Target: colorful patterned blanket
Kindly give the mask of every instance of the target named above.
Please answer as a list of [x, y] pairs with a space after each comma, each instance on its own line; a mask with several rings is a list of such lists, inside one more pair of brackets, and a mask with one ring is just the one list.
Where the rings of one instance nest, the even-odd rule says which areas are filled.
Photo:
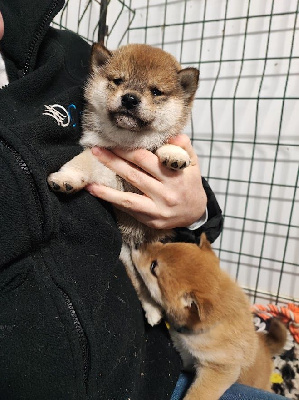
[[277, 317], [284, 323], [288, 329], [288, 338], [282, 354], [274, 358], [274, 369], [271, 378], [273, 392], [281, 395], [289, 399], [299, 400], [299, 306], [291, 303], [286, 306], [279, 306], [271, 304], [265, 306], [257, 304], [252, 307], [252, 310], [255, 316], [254, 321], [257, 331], [267, 331], [267, 327], [269, 323], [270, 318]]

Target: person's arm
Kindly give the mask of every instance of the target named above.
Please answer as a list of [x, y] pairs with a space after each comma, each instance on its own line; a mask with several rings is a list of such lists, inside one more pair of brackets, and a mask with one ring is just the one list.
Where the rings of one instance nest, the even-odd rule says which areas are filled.
[[[183, 148], [188, 152], [191, 159], [190, 167], [180, 171], [172, 171], [160, 164], [156, 155], [146, 150], [142, 149], [131, 151], [125, 151], [118, 149], [111, 151], [94, 147], [93, 152], [101, 162], [140, 190], [142, 194], [127, 192], [122, 192], [100, 185], [89, 185], [87, 189], [93, 195], [111, 203], [116, 207], [128, 213], [141, 222], [156, 229], [168, 229], [180, 227], [185, 229], [196, 221], [200, 221], [207, 211], [209, 218], [201, 227], [207, 226], [213, 214], [207, 200], [206, 187], [206, 182], [202, 180], [197, 156], [193, 149], [189, 138], [185, 135], [179, 135], [170, 142]], [[193, 236], [197, 234], [198, 228], [192, 231]]]

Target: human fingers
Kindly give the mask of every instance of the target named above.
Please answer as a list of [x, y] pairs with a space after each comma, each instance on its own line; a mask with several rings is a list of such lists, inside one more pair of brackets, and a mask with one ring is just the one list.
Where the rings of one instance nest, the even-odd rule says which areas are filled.
[[[158, 163], [157, 157], [146, 151], [136, 150], [122, 153], [122, 150], [117, 150], [117, 155], [110, 151], [100, 148], [94, 148], [93, 152], [103, 164], [140, 190], [143, 195], [134, 198], [134, 202], [129, 203], [132, 198], [114, 192], [112, 197], [106, 197], [107, 193], [111, 195], [112, 193], [103, 188], [93, 194], [115, 204], [118, 208], [123, 207], [122, 209], [132, 215], [137, 219], [142, 222], [151, 214], [150, 226], [158, 228], [162, 227], [167, 229], [176, 226], [188, 226], [201, 217], [206, 207], [206, 198], [204, 190], [202, 186], [200, 169], [198, 163], [180, 171], [169, 171], [165, 166], [161, 173], [161, 180], [156, 179], [136, 166], [118, 156], [119, 154], [134, 160], [133, 155], [140, 154], [148, 155]], [[188, 150], [188, 138], [180, 141]], [[151, 200], [151, 202], [144, 203], [146, 198]], [[142, 210], [144, 210], [145, 215], [142, 215]], [[147, 203], [147, 209], [143, 207]], [[118, 203], [123, 200], [125, 203]], [[130, 152], [130, 156], [126, 155]]]
[[4, 34], [4, 22], [3, 17], [1, 11], [0, 14], [0, 40], [1, 40]]
[[162, 181], [166, 178], [173, 177], [174, 171], [167, 168], [162, 164], [156, 154], [152, 153], [152, 152], [145, 149], [125, 150], [118, 148], [112, 150], [114, 154], [115, 154], [141, 169], [148, 174], [157, 180]]
[[163, 184], [160, 191], [151, 196], [147, 196], [141, 193], [123, 192], [102, 185], [94, 184], [90, 184], [85, 188], [94, 196], [100, 198], [112, 204], [117, 208], [129, 214], [136, 219], [150, 227], [157, 229], [170, 229], [174, 227], [184, 226], [188, 226], [202, 217], [206, 207], [206, 195], [195, 171], [185, 180], [168, 185], [167, 183]]
[[103, 185], [95, 184], [89, 184], [85, 189], [92, 195], [110, 203], [120, 210], [125, 212], [133, 217], [139, 221], [151, 227], [159, 228], [159, 225], [155, 223], [156, 220], [160, 220], [161, 218], [159, 210], [157, 210], [156, 204], [151, 199], [144, 195], [131, 192], [123, 192]]
[[[110, 151], [100, 148], [94, 148], [93, 152], [103, 164], [140, 190], [140, 194], [119, 192], [101, 186], [93, 187], [93, 195], [112, 203], [116, 207], [126, 212], [144, 224], [157, 229], [168, 229], [180, 226], [189, 226], [203, 215], [206, 205], [206, 196], [202, 185], [199, 165], [196, 154], [193, 164], [181, 171], [171, 171], [161, 165], [156, 155], [143, 149], [129, 151], [117, 150]], [[191, 158], [195, 154], [189, 139], [186, 135], [180, 135], [175, 142], [185, 148]], [[151, 164], [155, 165], [155, 174], [153, 173]], [[158, 180], [157, 178], [158, 170], [160, 171]], [[91, 190], [91, 186], [86, 189]]]
[[[130, 153], [139, 152], [139, 150], [128, 152], [130, 151], [122, 151], [120, 150], [114, 153], [114, 152], [101, 148], [96, 147], [92, 149], [93, 154], [97, 157], [100, 162], [120, 176], [126, 181], [144, 193], [144, 194], [152, 196], [153, 193], [160, 193], [162, 185], [160, 181], [155, 177], [149, 174], [147, 171], [143, 170], [144, 166], [148, 165], [148, 161], [140, 161], [138, 165], [143, 165], [140, 167], [129, 160], [134, 160], [134, 157], [127, 155]], [[154, 160], [152, 161], [156, 161], [157, 157], [150, 153], [145, 150], [140, 153], [148, 152], [147, 156], [153, 156]], [[121, 155], [124, 157], [123, 159]]]

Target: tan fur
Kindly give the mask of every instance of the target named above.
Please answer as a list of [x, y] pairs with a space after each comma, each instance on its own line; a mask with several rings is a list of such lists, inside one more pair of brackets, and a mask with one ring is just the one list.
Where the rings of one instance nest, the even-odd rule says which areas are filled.
[[286, 330], [283, 324], [275, 320], [268, 336], [255, 332], [249, 302], [244, 292], [219, 266], [219, 261], [203, 233], [200, 245], [184, 243], [154, 243], [133, 251], [132, 255], [134, 263], [153, 299], [161, 307], [170, 326], [170, 332], [175, 346], [181, 355], [185, 370], [196, 369], [196, 377], [185, 397], [185, 400], [217, 400], [236, 381], [261, 389], [270, 390], [269, 380], [272, 367], [271, 357], [273, 348], [277, 351], [281, 350], [286, 340]]
[[[179, 147], [166, 144], [170, 138], [182, 132], [189, 115], [198, 84], [199, 72], [194, 68], [182, 68], [173, 56], [160, 49], [140, 44], [130, 44], [112, 52], [99, 44], [95, 44], [92, 49], [91, 64], [91, 74], [85, 88], [86, 107], [83, 114], [83, 133], [80, 143], [84, 148], [82, 152], [48, 177], [48, 183], [53, 190], [68, 193], [80, 190], [90, 183], [97, 183], [125, 191], [136, 191], [136, 189], [100, 163], [90, 150], [94, 146], [130, 149], [144, 148], [156, 152], [159, 159], [166, 167], [176, 170], [188, 167], [190, 159], [186, 151]], [[119, 226], [122, 233], [124, 244], [120, 256], [126, 266], [128, 273], [147, 312], [148, 319], [151, 324], [157, 323], [161, 317], [149, 294], [145, 293], [131, 261], [130, 248], [136, 244], [154, 241], [171, 234], [172, 232], [152, 229], [140, 223], [127, 214], [116, 210]], [[149, 315], [152, 307], [153, 313]]]

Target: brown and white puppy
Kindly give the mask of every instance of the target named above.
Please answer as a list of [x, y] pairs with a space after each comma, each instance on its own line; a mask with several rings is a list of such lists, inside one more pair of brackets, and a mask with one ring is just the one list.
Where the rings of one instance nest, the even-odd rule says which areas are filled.
[[219, 266], [219, 261], [203, 233], [200, 245], [185, 243], [153, 243], [132, 252], [133, 261], [152, 297], [163, 310], [166, 318], [170, 325], [170, 332], [175, 346], [182, 356], [184, 370], [195, 369], [196, 373], [195, 379], [184, 399], [189, 400], [218, 400], [225, 391], [236, 381], [261, 389], [270, 390], [270, 376], [272, 369], [272, 362], [271, 357], [282, 349], [286, 339], [286, 329], [280, 321], [273, 320], [268, 335], [255, 332], [249, 302], [244, 292]]
[[[159, 159], [166, 167], [177, 170], [187, 167], [190, 162], [187, 152], [179, 147], [166, 144], [169, 139], [182, 132], [190, 113], [192, 104], [198, 84], [199, 72], [196, 68], [182, 68], [175, 58], [161, 49], [141, 44], [133, 44], [122, 47], [115, 51], [110, 51], [100, 44], [95, 44], [92, 49], [91, 64], [91, 74], [85, 88], [86, 107], [83, 114], [83, 133], [80, 143], [85, 150], [48, 177], [48, 183], [53, 190], [68, 193], [80, 190], [90, 183], [97, 183], [125, 191], [138, 191], [99, 162], [90, 149], [95, 145], [111, 149], [117, 147], [129, 150], [143, 148], [156, 152]], [[161, 231], [149, 228], [119, 210], [115, 210], [123, 238], [123, 247], [121, 253], [121, 258], [142, 301], [148, 319], [151, 324], [157, 323], [161, 317], [159, 311], [153, 307], [151, 298], [140, 285], [131, 260], [130, 248], [135, 245], [156, 240], [166, 235], [170, 235], [170, 231]]]

